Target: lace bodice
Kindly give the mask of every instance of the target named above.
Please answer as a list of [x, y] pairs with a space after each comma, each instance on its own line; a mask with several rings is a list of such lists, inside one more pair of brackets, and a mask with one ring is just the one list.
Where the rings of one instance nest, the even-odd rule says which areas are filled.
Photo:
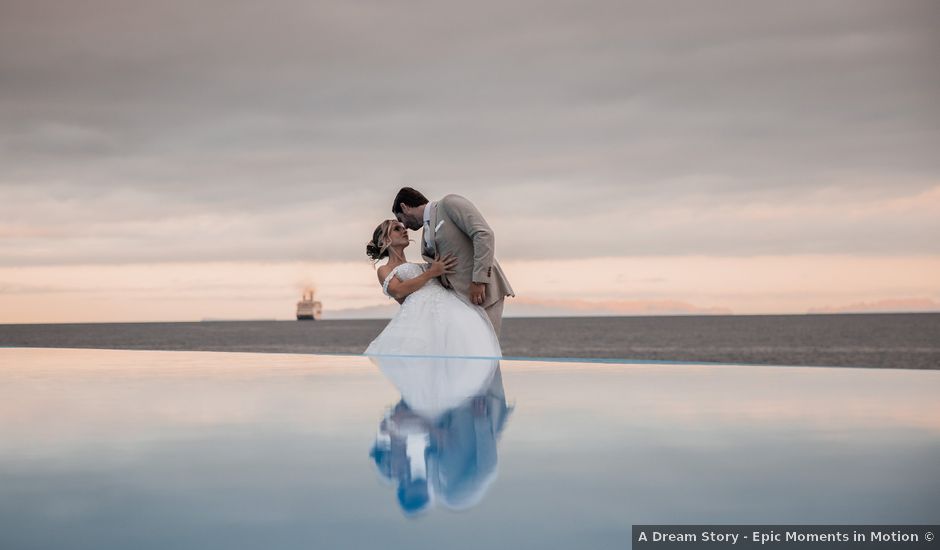
[[[385, 278], [383, 282], [383, 293], [391, 298], [392, 298], [388, 291], [388, 287], [392, 277], [397, 275], [400, 281], [405, 281], [417, 277], [425, 271], [425, 266], [421, 264], [411, 263], [404, 263], [391, 270]], [[436, 284], [436, 280], [429, 281], [429, 284]]]

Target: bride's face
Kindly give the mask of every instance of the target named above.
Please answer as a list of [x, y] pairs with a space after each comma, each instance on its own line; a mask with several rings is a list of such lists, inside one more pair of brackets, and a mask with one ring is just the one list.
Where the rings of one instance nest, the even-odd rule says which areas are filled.
[[395, 223], [391, 228], [389, 232], [390, 246], [395, 247], [400, 246], [407, 247], [409, 243], [409, 237], [408, 232], [404, 225], [400, 223]]

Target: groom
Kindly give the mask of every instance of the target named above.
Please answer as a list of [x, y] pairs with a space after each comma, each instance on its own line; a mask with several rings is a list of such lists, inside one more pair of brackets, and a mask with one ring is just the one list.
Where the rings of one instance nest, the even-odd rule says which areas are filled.
[[468, 297], [471, 303], [484, 307], [497, 335], [500, 331], [505, 296], [514, 296], [513, 291], [494, 255], [495, 240], [493, 231], [473, 204], [466, 198], [453, 194], [431, 203], [421, 192], [409, 187], [404, 187], [396, 195], [392, 210], [398, 220], [411, 230], [423, 229], [421, 248], [423, 257], [428, 261], [451, 254], [458, 260], [454, 273], [440, 277], [442, 285]]

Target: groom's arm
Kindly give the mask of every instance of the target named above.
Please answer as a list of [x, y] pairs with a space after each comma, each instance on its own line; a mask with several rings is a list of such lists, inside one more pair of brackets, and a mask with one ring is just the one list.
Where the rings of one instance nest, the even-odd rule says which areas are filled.
[[494, 262], [495, 238], [494, 233], [482, 215], [470, 201], [458, 195], [449, 195], [440, 200], [439, 204], [458, 228], [472, 240], [474, 252], [473, 263], [472, 282], [482, 284], [488, 283], [492, 278], [491, 267]]

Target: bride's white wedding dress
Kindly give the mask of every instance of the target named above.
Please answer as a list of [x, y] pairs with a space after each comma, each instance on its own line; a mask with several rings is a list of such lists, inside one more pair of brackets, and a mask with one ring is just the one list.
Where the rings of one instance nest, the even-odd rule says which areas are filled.
[[[455, 292], [444, 288], [437, 279], [433, 279], [406, 297], [399, 310], [376, 339], [371, 342], [365, 352], [367, 355], [432, 356], [461, 357], [499, 357], [501, 353], [498, 339], [483, 308], [470, 303]], [[413, 263], [405, 263], [396, 267], [388, 274], [383, 283], [383, 292], [388, 296], [388, 285], [394, 275], [403, 282], [424, 273], [425, 266]]]

